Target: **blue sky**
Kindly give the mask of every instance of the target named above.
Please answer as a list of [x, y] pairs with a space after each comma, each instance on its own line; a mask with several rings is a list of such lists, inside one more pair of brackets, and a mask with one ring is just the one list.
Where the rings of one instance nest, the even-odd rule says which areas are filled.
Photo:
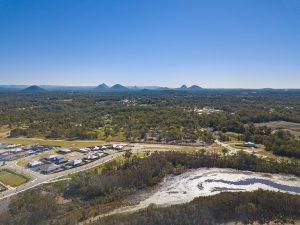
[[0, 0], [0, 84], [45, 84], [68, 85], [96, 85], [103, 82], [110, 84], [121, 83], [125, 85], [157, 85], [174, 87], [184, 84], [197, 84], [204, 87], [244, 87], [259, 88], [263, 87], [286, 88], [300, 88], [300, 1], [294, 0], [98, 0]]

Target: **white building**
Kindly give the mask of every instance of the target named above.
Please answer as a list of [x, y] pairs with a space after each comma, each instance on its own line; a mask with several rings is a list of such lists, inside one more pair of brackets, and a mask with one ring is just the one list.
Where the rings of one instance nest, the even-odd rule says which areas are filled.
[[95, 155], [100, 158], [105, 154], [103, 153], [96, 153]]
[[84, 159], [89, 160], [94, 160], [100, 158], [98, 156], [94, 155], [88, 155], [84, 157]]
[[71, 152], [71, 150], [64, 148], [60, 149], [59, 152], [63, 154], [67, 154]]
[[41, 161], [34, 161], [30, 162], [26, 165], [29, 167], [35, 167], [39, 166], [43, 164]]
[[244, 145], [246, 147], [250, 147], [253, 148], [251, 147], [258, 148], [259, 146], [259, 145], [252, 142], [245, 142]]
[[73, 162], [69, 163], [69, 166], [73, 167], [77, 166], [82, 163], [82, 159], [75, 159]]
[[95, 146], [90, 149], [93, 151], [97, 151], [101, 149], [97, 146]]
[[84, 154], [89, 152], [91, 150], [88, 148], [81, 148], [80, 147], [79, 152], [84, 153]]
[[106, 146], [102, 145], [100, 148], [100, 150], [106, 150], [108, 148]]
[[16, 149], [12, 149], [11, 152], [12, 153], [14, 154], [24, 151], [20, 148], [14, 148]]

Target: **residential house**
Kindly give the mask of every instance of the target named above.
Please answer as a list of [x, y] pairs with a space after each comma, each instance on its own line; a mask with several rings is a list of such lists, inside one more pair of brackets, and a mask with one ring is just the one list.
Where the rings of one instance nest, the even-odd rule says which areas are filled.
[[63, 148], [59, 150], [59, 153], [64, 154], [72, 153], [71, 152], [71, 150], [64, 148]]
[[64, 158], [58, 158], [55, 160], [55, 164], [60, 165], [58, 164], [63, 164], [68, 162], [68, 160]]
[[44, 159], [48, 161], [55, 161], [60, 158], [63, 158], [61, 156], [57, 155], [51, 155], [45, 158]]
[[90, 149], [93, 151], [97, 151], [101, 149], [97, 146], [95, 146]]
[[53, 172], [59, 168], [60, 167], [52, 163], [50, 164], [45, 164], [41, 166], [40, 165], [40, 169], [39, 167], [41, 173], [45, 174], [49, 174], [49, 173]]
[[35, 167], [39, 166], [43, 164], [41, 161], [31, 161], [33, 162], [29, 162], [27, 165], [27, 166], [32, 168]]
[[8, 155], [1, 155], [0, 157], [0, 161], [8, 161], [12, 160], [13, 157]]
[[10, 151], [12, 154], [16, 154], [21, 152], [24, 151], [20, 148], [15, 148]]
[[78, 150], [80, 152], [84, 154], [88, 153], [90, 150], [89, 148], [82, 148]]
[[98, 156], [94, 155], [88, 155], [83, 158], [86, 160], [94, 160], [98, 159]]
[[80, 165], [82, 163], [82, 159], [77, 159], [72, 162], [70, 164], [69, 162], [69, 166], [74, 167]]
[[250, 148], [254, 147], [252, 148], [258, 148], [259, 146], [259, 145], [252, 142], [245, 142], [244, 145], [246, 147], [252, 147]]
[[102, 150], [102, 151], [107, 149], [107, 147], [103, 145], [101, 147], [100, 145], [100, 150]]

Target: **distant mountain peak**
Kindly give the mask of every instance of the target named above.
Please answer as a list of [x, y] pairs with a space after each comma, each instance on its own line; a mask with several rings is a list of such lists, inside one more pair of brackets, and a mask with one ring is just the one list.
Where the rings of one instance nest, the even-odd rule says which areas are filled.
[[101, 90], [108, 89], [109, 87], [104, 83], [100, 84], [100, 85], [96, 87], [96, 89]]
[[128, 88], [124, 86], [123, 86], [120, 84], [116, 84], [114, 85], [109, 89], [119, 91], [128, 90]]
[[191, 86], [187, 89], [195, 91], [199, 90], [203, 90], [201, 89], [203, 88], [197, 85], [193, 85]]
[[46, 90], [36, 85], [32, 85], [32, 86], [26, 88], [22, 90], [22, 92], [31, 93], [38, 93], [45, 92]]
[[188, 88], [187, 85], [183, 84], [185, 85], [183, 85], [178, 89], [187, 89]]

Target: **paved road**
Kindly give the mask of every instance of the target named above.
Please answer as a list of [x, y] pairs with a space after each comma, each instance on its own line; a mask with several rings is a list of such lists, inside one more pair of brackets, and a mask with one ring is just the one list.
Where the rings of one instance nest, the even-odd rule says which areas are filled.
[[7, 168], [15, 170], [18, 172], [28, 174], [34, 178], [33, 180], [17, 187], [4, 191], [0, 193], [0, 200], [5, 199], [32, 188], [55, 179], [71, 174], [77, 173], [98, 166], [111, 160], [118, 157], [122, 156], [126, 152], [121, 152], [113, 154], [112, 154], [95, 161], [92, 162], [88, 164], [68, 170], [62, 171], [60, 172], [47, 175], [40, 174], [29, 169], [21, 167], [16, 164], [16, 162], [10, 162], [2, 168]]
[[[29, 175], [34, 179], [30, 181], [15, 188], [10, 188], [7, 190], [0, 193], [0, 200], [2, 200], [17, 194], [35, 187], [39, 185], [53, 181], [55, 179], [71, 174], [79, 172], [98, 166], [122, 155], [126, 152], [118, 152], [120, 153], [115, 153], [107, 156], [101, 159], [97, 160], [85, 165], [68, 170], [63, 171], [47, 175], [40, 174], [39, 172], [32, 171], [31, 169], [22, 167], [17, 165], [17, 161], [10, 161], [5, 163], [7, 164], [1, 168], [6, 168], [18, 171], [17, 172]], [[182, 146], [171, 145], [161, 144], [147, 144], [136, 143], [134, 144], [125, 144], [127, 149], [131, 149], [133, 153], [141, 152], [145, 152], [164, 151], [162, 150], [169, 151], [171, 147], [175, 150], [177, 148], [182, 148]], [[161, 147], [165, 147], [167, 149], [161, 149]], [[151, 148], [153, 149], [146, 149]]]
[[229, 145], [224, 143], [217, 140], [215, 140], [215, 143], [228, 150], [229, 151], [228, 154], [235, 154], [240, 151], [240, 150], [230, 146]]
[[[15, 170], [20, 173], [28, 174], [34, 179], [29, 182], [15, 188], [11, 188], [7, 190], [0, 193], [0, 200], [7, 198], [37, 186], [51, 181], [58, 178], [71, 174], [79, 172], [98, 166], [122, 155], [126, 152], [118, 152], [120, 153], [115, 153], [85, 165], [68, 170], [62, 171], [54, 174], [44, 175], [26, 168], [16, 165], [17, 161], [11, 161], [1, 168], [7, 168]], [[146, 144], [136, 143], [134, 144], [127, 145], [127, 148], [131, 149], [133, 153], [140, 152], [170, 151], [170, 149], [175, 150], [184, 146], [169, 145], [163, 144]], [[229, 151], [227, 154], [235, 154], [241, 150], [237, 149], [215, 139], [215, 143], [223, 147]], [[252, 150], [242, 150], [248, 153], [252, 153]], [[195, 149], [198, 148], [194, 145]], [[165, 146], [165, 149], [161, 148]]]

